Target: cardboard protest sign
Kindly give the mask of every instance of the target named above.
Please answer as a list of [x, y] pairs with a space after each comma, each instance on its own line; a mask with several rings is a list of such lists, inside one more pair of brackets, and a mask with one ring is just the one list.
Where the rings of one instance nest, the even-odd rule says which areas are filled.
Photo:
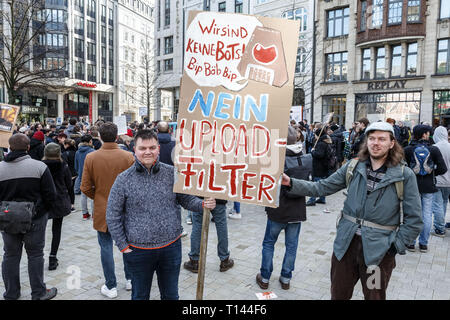
[[227, 13], [190, 11], [186, 35], [184, 53], [184, 69], [182, 78], [174, 162], [176, 170], [175, 192], [275, 207], [278, 201], [279, 179], [283, 171], [290, 111], [292, 102], [293, 82], [298, 42], [291, 39], [298, 39], [299, 21]]
[[114, 116], [113, 119], [113, 123], [115, 123], [117, 125], [118, 129], [118, 135], [124, 135], [127, 133], [127, 129], [126, 116], [124, 115], [120, 116]]
[[15, 123], [20, 110], [19, 106], [10, 105], [6, 104], [0, 104], [0, 147], [9, 148], [9, 144], [8, 141], [13, 132]]

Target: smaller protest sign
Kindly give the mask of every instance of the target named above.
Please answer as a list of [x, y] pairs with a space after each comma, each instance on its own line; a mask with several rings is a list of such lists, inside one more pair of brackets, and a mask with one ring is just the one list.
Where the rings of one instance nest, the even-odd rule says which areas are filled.
[[19, 106], [15, 106], [6, 104], [0, 104], [0, 147], [9, 148], [8, 140], [12, 133], [14, 128], [14, 124], [16, 121], [20, 108]]
[[123, 135], [127, 133], [127, 129], [126, 116], [124, 115], [120, 116], [114, 116], [113, 121], [118, 127], [118, 135]]

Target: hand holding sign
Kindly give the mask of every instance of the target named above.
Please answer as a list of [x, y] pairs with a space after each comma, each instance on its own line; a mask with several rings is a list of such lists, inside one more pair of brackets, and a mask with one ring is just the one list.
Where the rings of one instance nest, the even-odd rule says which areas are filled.
[[203, 202], [203, 207], [206, 209], [213, 210], [215, 208], [216, 204], [216, 202], [214, 198], [206, 198]]

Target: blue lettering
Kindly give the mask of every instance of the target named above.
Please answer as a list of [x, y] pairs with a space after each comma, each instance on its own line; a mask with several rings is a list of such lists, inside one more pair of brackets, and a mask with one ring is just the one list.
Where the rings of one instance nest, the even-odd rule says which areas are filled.
[[241, 105], [241, 97], [242, 96], [236, 95], [234, 107], [234, 117], [235, 119], [239, 119], [240, 115]]
[[197, 101], [198, 103], [199, 101], [202, 112], [205, 117], [209, 117], [210, 116], [212, 104], [214, 100], [215, 96], [214, 92], [212, 91], [208, 92], [207, 102], [205, 103], [203, 96], [200, 89], [196, 89], [194, 96], [192, 99], [188, 108], [188, 111], [192, 113], [197, 105]]
[[227, 93], [220, 93], [218, 97], [218, 100], [214, 115], [215, 118], [224, 119], [229, 119], [229, 114], [223, 113], [222, 114], [222, 109], [227, 109], [231, 106], [225, 103], [224, 102], [225, 99], [230, 100], [234, 97], [231, 94]]
[[261, 122], [265, 122], [267, 119], [267, 110], [268, 98], [268, 94], [261, 94], [260, 97], [260, 104], [259, 108], [253, 96], [249, 95], [248, 94], [245, 98], [244, 115], [244, 121], [249, 121], [250, 119], [250, 109], [257, 121]]

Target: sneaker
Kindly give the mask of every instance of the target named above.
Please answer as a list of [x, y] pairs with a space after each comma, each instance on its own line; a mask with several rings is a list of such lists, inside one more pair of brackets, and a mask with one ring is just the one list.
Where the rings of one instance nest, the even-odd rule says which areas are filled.
[[239, 214], [237, 213], [233, 213], [231, 214], [230, 214], [227, 216], [231, 219], [241, 219], [242, 217], [240, 213]]
[[260, 273], [258, 273], [256, 277], [256, 282], [259, 286], [261, 289], [266, 290], [267, 290], [269, 286], [269, 282], [264, 282], [262, 277]]
[[72, 204], [71, 209], [71, 211], [75, 211], [76, 210], [74, 206]]
[[187, 218], [186, 220], [186, 224], [191, 225], [192, 225], [192, 219], [191, 218]]
[[198, 260], [192, 260], [190, 257], [189, 261], [185, 262], [183, 265], [184, 268], [194, 273], [198, 273]]
[[224, 272], [232, 268], [234, 264], [234, 261], [232, 259], [228, 258], [222, 261], [221, 260], [220, 267], [220, 272]]
[[83, 220], [89, 220], [91, 216], [89, 213], [84, 213], [83, 216]]
[[436, 236], [444, 238], [446, 233], [444, 232], [446, 231], [441, 231], [437, 229], [435, 229], [434, 232], [431, 233], [435, 236]]
[[185, 237], [189, 234], [188, 233], [187, 231], [183, 231], [181, 235], [181, 237]]
[[105, 296], [111, 299], [116, 298], [118, 294], [117, 293], [117, 288], [108, 289], [106, 285], [103, 285], [101, 289], [101, 293]]
[[445, 226], [446, 229], [450, 229], [450, 223], [446, 223]]
[[428, 251], [428, 249], [427, 245], [423, 245], [419, 244], [419, 246], [420, 252], [425, 253], [429, 252]]
[[326, 208], [322, 211], [325, 213], [330, 213], [331, 211], [327, 208]]
[[306, 206], [315, 206], [316, 204], [316, 202], [312, 202], [308, 201], [307, 203], [306, 201]]
[[289, 290], [290, 286], [290, 283], [289, 282], [287, 283], [282, 282], [281, 278], [279, 278], [279, 281], [283, 290]]
[[415, 246], [416, 245], [405, 245], [406, 249], [411, 252], [415, 252], [416, 251]]
[[50, 300], [54, 298], [57, 294], [57, 288], [54, 287], [50, 289], [46, 289], [46, 291], [44, 295], [36, 299], [32, 299], [35, 300]]
[[126, 287], [125, 287], [127, 291], [131, 291], [132, 289], [132, 284], [131, 280], [126, 280]]
[[326, 202], [324, 201], [319, 200], [315, 201], [316, 205], [317, 203], [320, 204], [326, 204]]

